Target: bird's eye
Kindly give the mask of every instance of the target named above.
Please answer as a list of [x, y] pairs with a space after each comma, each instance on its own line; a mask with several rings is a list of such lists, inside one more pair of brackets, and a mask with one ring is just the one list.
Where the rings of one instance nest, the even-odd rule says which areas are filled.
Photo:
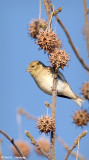
[[38, 61], [37, 65], [41, 64], [39, 63]]
[[33, 65], [32, 68], [34, 67]]

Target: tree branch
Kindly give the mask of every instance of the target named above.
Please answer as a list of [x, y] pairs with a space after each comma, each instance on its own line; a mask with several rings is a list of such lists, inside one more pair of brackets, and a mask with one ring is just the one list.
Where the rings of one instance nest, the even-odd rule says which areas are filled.
[[50, 108], [52, 108], [52, 104], [51, 106], [47, 101], [45, 101], [45, 105]]
[[1, 148], [2, 139], [0, 139], [0, 160], [4, 160], [2, 153]]
[[61, 21], [56, 14], [55, 17], [59, 24], [60, 24], [66, 35], [73, 50], [78, 59], [84, 68], [88, 71], [89, 71], [89, 65], [88, 67], [82, 58], [81, 58], [73, 43], [71, 38], [67, 30]]
[[[57, 85], [57, 75], [55, 72], [53, 78], [53, 82], [52, 95], [52, 116], [54, 119], [55, 121], [56, 115], [56, 99], [57, 89], [56, 91]], [[55, 160], [56, 159], [55, 156], [55, 132], [51, 132], [51, 138], [50, 151], [50, 155], [49, 153], [50, 160]]]
[[87, 131], [83, 131], [77, 138], [74, 142], [72, 146], [68, 151], [64, 160], [68, 160], [67, 159], [72, 151], [76, 146], [82, 137], [84, 137], [87, 133]]
[[26, 131], [25, 132], [26, 136], [29, 138], [30, 138], [32, 144], [36, 146], [38, 150], [40, 150], [44, 156], [48, 158], [49, 160], [49, 156], [46, 152], [45, 153], [41, 147], [40, 149], [40, 147], [33, 137], [30, 132]]
[[[55, 122], [56, 112], [56, 93], [57, 91], [56, 90], [57, 86], [56, 88], [57, 84], [57, 75], [55, 71], [54, 72], [53, 81], [52, 96], [52, 116], [54, 119]], [[51, 135], [50, 150], [49, 156], [49, 160], [56, 160], [55, 153], [55, 132], [53, 131], [52, 130]], [[43, 0], [43, 1], [46, 11], [48, 19], [49, 26], [49, 30], [50, 30], [52, 26], [51, 27], [51, 22], [52, 14], [54, 13], [50, 14], [51, 8], [51, 0]]]
[[83, 0], [84, 11], [85, 23], [85, 34], [87, 47], [88, 53], [88, 57], [89, 55], [89, 28], [88, 15], [87, 3], [86, 0]]
[[36, 118], [35, 117], [31, 115], [22, 108], [19, 108], [18, 110], [18, 114], [24, 115], [29, 119], [35, 120], [36, 122]]
[[45, 8], [48, 19], [48, 22], [49, 30], [51, 26], [50, 21], [51, 17], [50, 12], [51, 10], [47, 0], [43, 0], [43, 1]]
[[19, 154], [22, 159], [22, 160], [26, 160], [26, 159], [23, 154], [15, 143], [13, 138], [10, 138], [4, 131], [0, 130], [0, 133], [4, 135], [13, 145]]
[[[58, 136], [56, 134], [56, 139], [61, 143], [64, 148], [64, 149], [68, 151], [70, 149], [68, 145]], [[80, 154], [78, 154], [78, 158], [81, 160], [86, 160], [86, 158], [85, 158]], [[71, 151], [71, 153], [70, 154], [75, 157], [76, 157], [77, 154], [76, 151]]]

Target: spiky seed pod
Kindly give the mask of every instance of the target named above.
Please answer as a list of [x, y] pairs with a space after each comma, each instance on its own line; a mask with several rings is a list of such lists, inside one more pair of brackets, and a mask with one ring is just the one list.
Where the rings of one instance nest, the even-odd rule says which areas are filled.
[[53, 118], [49, 116], [46, 116], [42, 115], [41, 117], [37, 119], [37, 124], [38, 122], [37, 127], [37, 129], [38, 127], [41, 133], [43, 132], [47, 134], [52, 131], [55, 131], [55, 122]]
[[33, 20], [29, 25], [30, 28], [28, 28], [29, 32], [29, 33], [33, 38], [37, 38], [37, 36], [38, 36], [40, 31], [42, 31], [46, 30], [47, 26], [48, 26], [47, 22], [42, 19], [37, 19], [39, 20]]
[[81, 90], [82, 91], [82, 95], [88, 100], [89, 100], [89, 82], [87, 82], [83, 84]]
[[74, 113], [74, 116], [72, 117], [73, 119], [73, 123], [74, 123], [78, 126], [79, 126], [83, 127], [85, 124], [86, 126], [89, 121], [89, 112], [88, 114], [86, 110], [82, 110], [82, 109]]
[[[44, 138], [41, 138], [37, 140], [37, 142], [40, 147], [44, 152], [48, 153], [50, 148], [50, 144], [48, 139]], [[37, 154], [42, 155], [42, 152], [39, 152], [41, 151], [36, 148], [38, 147], [35, 147], [35, 150]]]
[[52, 66], [57, 69], [58, 68], [62, 68], [62, 70], [64, 66], [67, 66], [67, 62], [69, 62], [69, 54], [64, 52], [66, 51], [65, 50], [57, 49], [55, 49], [54, 52], [51, 53], [49, 59], [50, 61]]
[[[16, 142], [16, 144], [22, 153], [23, 153], [24, 157], [28, 157], [30, 153], [30, 147], [28, 143], [24, 141], [20, 140]], [[19, 153], [17, 151], [13, 145], [11, 148], [11, 149], [13, 153], [16, 157], [20, 157]]]
[[54, 33], [54, 31], [45, 30], [44, 32], [40, 32], [40, 33], [37, 38], [38, 40], [39, 41], [34, 42], [40, 46], [39, 50], [40, 49], [44, 49], [43, 50], [48, 52], [49, 55], [52, 51], [54, 51], [55, 48], [60, 48], [61, 47], [61, 43], [59, 39], [58, 38], [57, 34]]

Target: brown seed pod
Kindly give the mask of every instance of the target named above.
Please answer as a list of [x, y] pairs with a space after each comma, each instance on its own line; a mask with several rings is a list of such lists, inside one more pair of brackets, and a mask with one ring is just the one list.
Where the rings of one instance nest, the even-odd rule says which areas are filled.
[[36, 36], [38, 36], [40, 31], [44, 31], [47, 27], [48, 26], [47, 21], [46, 23], [43, 19], [39, 19], [37, 20], [33, 20], [29, 25], [29, 29], [28, 27], [29, 33], [31, 36], [31, 37], [36, 38], [38, 37]]
[[37, 129], [38, 127], [41, 133], [43, 132], [47, 134], [52, 131], [55, 131], [55, 122], [53, 118], [49, 116], [46, 116], [42, 115], [41, 117], [37, 119], [37, 124], [38, 122], [37, 127]]
[[86, 110], [81, 110], [83, 109], [79, 110], [76, 112], [75, 111], [73, 118], [72, 116], [73, 120], [73, 124], [74, 123], [78, 126], [79, 126], [83, 127], [85, 124], [86, 126], [89, 121], [89, 112], [88, 114]]
[[[30, 147], [28, 143], [24, 141], [20, 140], [15, 142], [17, 143], [16, 144], [22, 153], [23, 153], [24, 157], [28, 157], [30, 153]], [[16, 157], [20, 157], [19, 153], [17, 151], [13, 145], [11, 148], [11, 149], [13, 153]]]
[[[50, 148], [50, 144], [48, 139], [44, 138], [41, 138], [37, 140], [38, 145], [39, 145], [44, 152], [48, 153]], [[37, 154], [42, 155], [42, 152], [41, 151], [36, 148], [38, 147], [35, 147], [35, 150]]]
[[64, 52], [66, 51], [65, 50], [57, 49], [55, 49], [54, 52], [51, 53], [49, 59], [50, 61], [52, 66], [57, 69], [58, 68], [62, 68], [62, 70], [64, 66], [67, 66], [67, 62], [69, 62], [69, 54]]
[[88, 100], [89, 100], [89, 82], [85, 82], [82, 86], [81, 91], [82, 91], [82, 95]]
[[55, 48], [60, 48], [61, 47], [61, 43], [59, 39], [58, 38], [57, 34], [56, 34], [52, 31], [44, 30], [46, 31], [40, 32], [41, 33], [37, 36], [37, 40], [38, 39], [35, 43], [39, 45], [41, 47], [38, 49], [43, 49], [43, 50], [48, 52], [49, 55], [52, 51], [54, 51]]

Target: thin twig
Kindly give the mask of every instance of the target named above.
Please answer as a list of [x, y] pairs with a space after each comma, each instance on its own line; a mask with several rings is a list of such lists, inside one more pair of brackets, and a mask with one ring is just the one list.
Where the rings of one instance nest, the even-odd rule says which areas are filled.
[[2, 153], [1, 148], [2, 139], [0, 139], [0, 160], [4, 160]]
[[84, 137], [87, 133], [87, 131], [83, 131], [77, 138], [74, 142], [72, 146], [68, 151], [64, 160], [68, 160], [67, 159], [72, 151], [76, 146], [78, 144], [78, 140], [79, 142], [83, 136]]
[[49, 22], [50, 19], [50, 8], [47, 2], [47, 0], [43, 0], [43, 1], [45, 8], [48, 19]]
[[[57, 88], [56, 90], [57, 86], [57, 75], [55, 72], [53, 78], [53, 82], [52, 95], [52, 116], [54, 119], [55, 121], [56, 115], [56, 100]], [[56, 159], [55, 156], [55, 132], [51, 132], [51, 138], [50, 151], [50, 160], [55, 160]]]
[[22, 108], [19, 108], [18, 111], [19, 114], [24, 115], [29, 119], [36, 120], [36, 118], [35, 117], [31, 115]]
[[[57, 91], [56, 90], [57, 86], [56, 88], [57, 84], [57, 75], [54, 71], [53, 83], [52, 94], [52, 116], [54, 119], [55, 121], [56, 113], [56, 93]], [[49, 160], [56, 160], [55, 153], [55, 131], [51, 132], [51, 138], [50, 147]], [[46, 11], [48, 19], [49, 27], [49, 31], [52, 27], [51, 23], [52, 15], [51, 13], [50, 15], [51, 7], [51, 0], [43, 0], [43, 1]]]
[[26, 131], [25, 132], [26, 136], [29, 138], [30, 138], [32, 144], [36, 146], [34, 147], [38, 147], [36, 148], [41, 151], [43, 155], [49, 159], [49, 155], [45, 152], [44, 152], [42, 148], [40, 148], [40, 147], [33, 137], [30, 132]]
[[58, 9], [53, 12], [52, 16], [56, 15], [60, 12], [62, 11], [62, 7], [58, 7]]
[[47, 101], [45, 101], [45, 105], [50, 108], [52, 108], [52, 104], [51, 106]]
[[22, 160], [26, 160], [26, 159], [23, 154], [15, 143], [13, 138], [10, 138], [4, 131], [0, 130], [0, 133], [4, 135], [13, 145], [19, 154]]
[[89, 65], [88, 67], [82, 58], [81, 58], [77, 50], [74, 45], [70, 36], [67, 30], [62, 22], [58, 17], [56, 14], [55, 17], [59, 24], [60, 24], [66, 35], [73, 50], [78, 59], [84, 68], [88, 71], [89, 71]]
[[88, 53], [88, 57], [89, 55], [89, 28], [88, 15], [87, 10], [88, 12], [87, 8], [87, 4], [86, 0], [83, 0], [84, 11], [85, 23], [85, 34], [87, 47]]
[[51, 17], [50, 11], [51, 13], [50, 5], [48, 4], [48, 0], [43, 0], [43, 1], [45, 8], [48, 19], [49, 30], [51, 27], [50, 21]]
[[78, 145], [76, 157], [76, 160], [78, 160], [79, 148], [79, 139], [78, 141]]
[[[58, 136], [56, 134], [56, 139], [61, 143], [64, 148], [64, 149], [68, 151], [70, 149], [68, 145]], [[84, 158], [79, 152], [78, 157], [79, 159], [82, 160], [86, 160], [86, 158]], [[70, 154], [75, 157], [76, 157], [76, 151], [72, 151]]]
[[18, 110], [16, 116], [17, 122], [19, 133], [19, 138], [22, 139], [23, 139], [22, 128], [21, 118], [21, 114], [18, 113]]
[[41, 0], [39, 0], [39, 20], [41, 17]]
[[57, 73], [54, 73], [53, 77], [53, 81], [52, 94], [52, 116], [55, 120], [56, 110], [56, 103], [57, 89]]

